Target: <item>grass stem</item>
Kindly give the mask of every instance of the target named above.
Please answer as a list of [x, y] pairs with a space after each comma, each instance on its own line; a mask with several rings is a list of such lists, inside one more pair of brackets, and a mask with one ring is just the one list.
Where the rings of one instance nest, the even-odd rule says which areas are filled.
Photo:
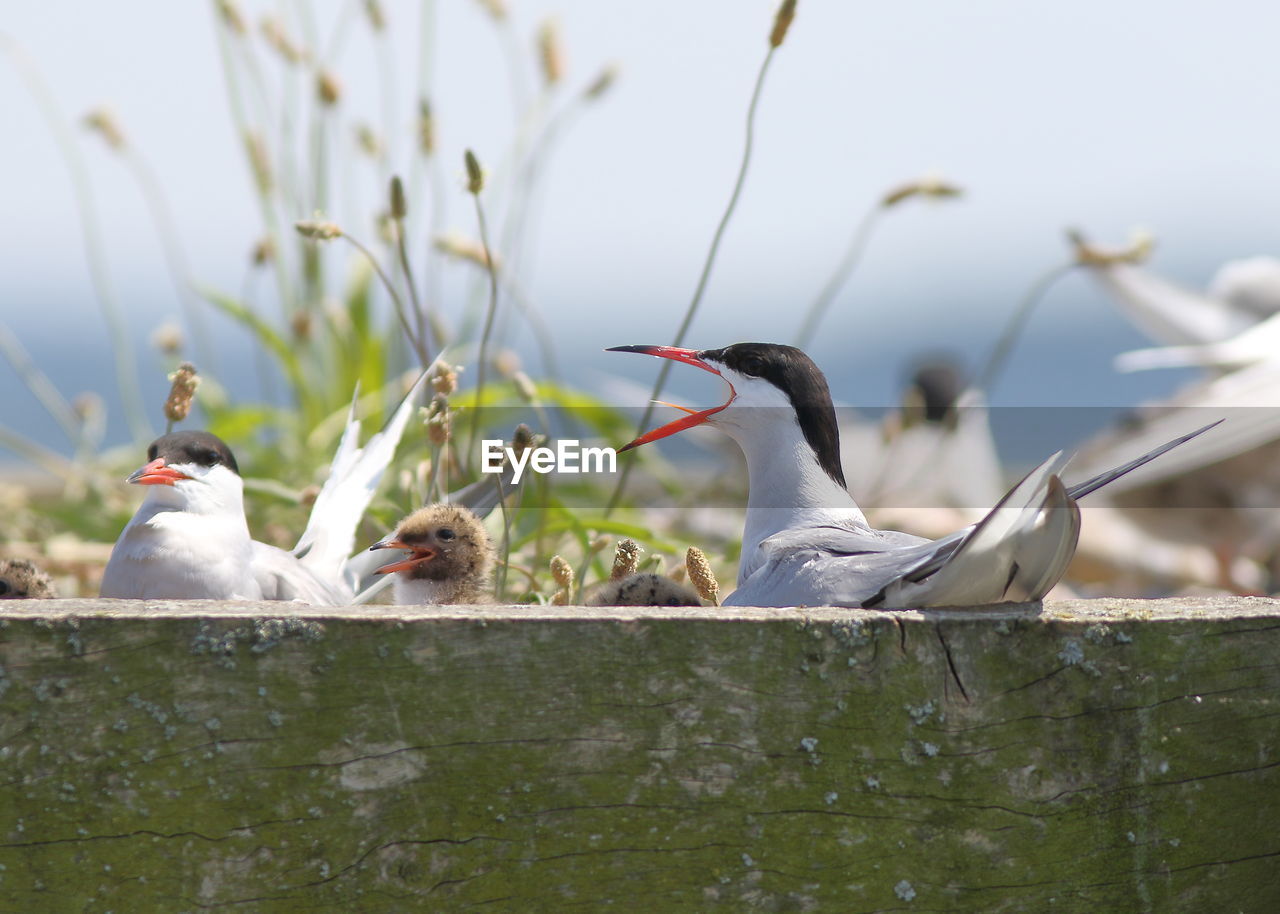
[[[745, 140], [742, 159], [730, 198], [715, 232], [693, 296], [671, 345], [681, 346], [696, 314], [707, 285], [726, 228], [735, 210], [744, 185], [754, 145], [754, 122], [765, 79], [777, 46], [771, 44], [759, 70], [746, 114]], [[673, 362], [663, 360], [650, 397], [640, 421], [637, 436], [647, 429], [655, 407], [655, 401], [660, 397]], [[605, 509], [606, 518], [614, 511], [623, 496], [634, 460], [628, 460], [624, 464], [616, 486]]]

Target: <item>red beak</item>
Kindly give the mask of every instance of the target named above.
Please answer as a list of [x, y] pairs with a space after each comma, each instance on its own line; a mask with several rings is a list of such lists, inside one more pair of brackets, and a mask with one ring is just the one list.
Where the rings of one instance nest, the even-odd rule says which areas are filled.
[[[682, 407], [675, 407], [686, 411], [687, 415], [646, 433], [620, 448], [619, 453], [644, 444], [667, 437], [705, 422], [712, 416], [729, 406], [737, 395], [731, 384], [729, 398], [722, 405], [698, 411], [688, 410]], [[723, 377], [720, 371], [699, 357], [698, 351], [668, 346], [634, 345], [613, 347], [605, 351], [634, 352], [669, 359], [686, 363]]]
[[393, 538], [389, 538], [369, 546], [370, 551], [374, 550], [390, 548], [405, 550], [413, 554], [409, 557], [380, 567], [373, 573], [382, 574], [411, 570], [417, 566], [434, 558], [438, 553], [434, 548], [423, 546], [417, 547], [411, 546]]
[[137, 470], [127, 478], [126, 482], [141, 485], [173, 485], [180, 480], [190, 479], [191, 477], [166, 464], [163, 458], [157, 458]]

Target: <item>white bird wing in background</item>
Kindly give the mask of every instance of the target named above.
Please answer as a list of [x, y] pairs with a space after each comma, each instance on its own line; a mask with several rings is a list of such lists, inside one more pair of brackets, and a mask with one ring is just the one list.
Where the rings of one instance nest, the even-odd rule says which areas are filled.
[[1136, 326], [1154, 340], [1173, 346], [1196, 345], [1223, 340], [1239, 333], [1258, 322], [1258, 315], [1237, 309], [1230, 301], [1200, 293], [1130, 264], [1117, 263], [1091, 267], [1090, 271], [1113, 298], [1124, 315]]
[[1280, 439], [1280, 362], [1259, 364], [1222, 376], [1193, 384], [1166, 402], [1145, 408], [1122, 427], [1104, 434], [1082, 448], [1075, 462], [1086, 474], [1114, 462], [1118, 455], [1150, 446], [1207, 414], [1227, 417], [1214, 434], [1198, 441], [1191, 447], [1177, 449], [1158, 462], [1137, 470], [1108, 490], [1111, 495], [1183, 475], [1249, 451]]
[[344, 566], [355, 547], [355, 531], [375, 493], [382, 475], [392, 459], [414, 408], [414, 403], [426, 377], [425, 371], [415, 383], [384, 428], [373, 435], [363, 448], [358, 446], [360, 423], [354, 416], [358, 390], [354, 396], [349, 417], [327, 478], [313, 506], [307, 526], [293, 551], [302, 564], [327, 582], [354, 588], [356, 581]]

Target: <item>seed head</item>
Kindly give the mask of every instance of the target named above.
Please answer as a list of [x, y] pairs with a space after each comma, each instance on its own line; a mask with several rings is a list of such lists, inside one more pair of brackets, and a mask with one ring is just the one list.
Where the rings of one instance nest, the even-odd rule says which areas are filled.
[[109, 107], [102, 106], [92, 110], [85, 115], [83, 122], [87, 128], [98, 133], [112, 150], [120, 150], [126, 145], [125, 136], [114, 113]]
[[1119, 264], [1137, 265], [1146, 261], [1154, 249], [1155, 241], [1154, 236], [1146, 229], [1138, 229], [1132, 232], [1129, 244], [1121, 248], [1103, 248], [1090, 243], [1079, 230], [1072, 229], [1067, 232], [1069, 242], [1073, 245], [1077, 265], [1085, 266], [1109, 266]]
[[315, 240], [331, 240], [342, 235], [342, 230], [336, 223], [319, 219], [295, 221], [295, 229], [305, 237]]
[[507, 378], [513, 378], [522, 369], [522, 363], [518, 353], [509, 348], [503, 348], [497, 352], [493, 359], [492, 364], [500, 376]]
[[259, 240], [254, 246], [251, 253], [252, 263], [256, 266], [262, 266], [274, 260], [276, 256], [276, 249], [274, 240], [271, 236], [266, 236]]
[[442, 447], [451, 439], [451, 412], [447, 401], [443, 396], [437, 395], [432, 400], [428, 407], [421, 410], [424, 420], [428, 440], [433, 446]]
[[639, 557], [642, 550], [634, 540], [627, 538], [618, 542], [610, 575], [610, 580], [617, 580], [628, 576], [636, 572]]
[[[490, 262], [489, 256], [484, 245], [479, 242], [455, 232], [449, 232], [436, 236], [433, 243], [436, 249], [447, 256], [471, 262], [487, 270]], [[496, 255], [493, 259], [495, 268], [501, 269], [501, 261]]]
[[385, 14], [380, 3], [376, 0], [365, 0], [364, 5], [366, 15], [373, 30], [381, 32], [386, 28], [386, 21]]
[[881, 200], [881, 207], [889, 208], [911, 197], [919, 196], [935, 199], [946, 199], [963, 195], [963, 189], [945, 180], [941, 176], [930, 174], [919, 179], [897, 187], [887, 192]]
[[322, 70], [317, 74], [316, 88], [318, 97], [322, 104], [329, 107], [336, 105], [341, 98], [342, 90], [340, 82], [334, 74], [327, 70]]
[[171, 389], [162, 410], [167, 420], [174, 423], [184, 420], [189, 414], [194, 394], [200, 383], [200, 379], [194, 366], [190, 363], [186, 362], [180, 364], [177, 370], [168, 376], [171, 383]]
[[508, 15], [508, 11], [505, 0], [478, 0], [481, 7], [496, 21], [502, 21], [506, 19]]
[[259, 193], [264, 195], [270, 192], [273, 185], [273, 180], [270, 160], [265, 143], [260, 134], [248, 130], [244, 135], [245, 148]]
[[603, 96], [612, 86], [619, 76], [619, 66], [615, 63], [609, 63], [583, 92], [584, 97], [590, 100], [596, 100]]
[[795, 14], [796, 0], [783, 0], [777, 12], [769, 41], [772, 48], [778, 48], [784, 41]]
[[274, 50], [287, 62], [291, 64], [296, 64], [306, 61], [309, 56], [305, 48], [290, 38], [279, 19], [273, 16], [268, 16], [263, 18], [260, 25], [261, 32], [268, 45]]
[[519, 423], [513, 433], [511, 444], [512, 450], [517, 458], [527, 450], [535, 445], [537, 437], [525, 423]]
[[538, 400], [538, 392], [535, 384], [529, 376], [523, 371], [516, 371], [511, 375], [511, 379], [518, 394], [528, 403], [536, 403]]
[[183, 335], [179, 326], [172, 322], [166, 322], [157, 327], [150, 335], [149, 341], [156, 349], [165, 354], [172, 356], [181, 351], [184, 341]]
[[294, 312], [290, 319], [290, 328], [296, 340], [305, 341], [311, 339], [313, 322], [311, 314], [307, 311], [300, 309]]
[[229, 30], [240, 35], [244, 35], [248, 32], [246, 21], [233, 0], [218, 0], [217, 4], [219, 13]]
[[362, 123], [356, 127], [356, 137], [357, 143], [362, 152], [374, 160], [381, 160], [383, 156], [382, 142], [374, 129], [366, 123]]
[[472, 150], [467, 149], [464, 154], [464, 158], [467, 174], [467, 191], [473, 194], [479, 194], [484, 186], [484, 175], [480, 165]]
[[430, 382], [435, 393], [442, 397], [447, 397], [456, 391], [458, 386], [458, 369], [442, 361], [437, 363], [430, 378]]
[[567, 560], [557, 554], [550, 559], [550, 569], [554, 580], [560, 589], [553, 596], [551, 602], [555, 605], [566, 605], [569, 600], [575, 580], [574, 570]]
[[543, 22], [539, 29], [537, 40], [538, 50], [544, 81], [549, 86], [557, 85], [563, 80], [565, 68], [563, 45], [558, 22], [555, 18], [549, 18]]
[[719, 586], [709, 563], [704, 553], [698, 547], [690, 547], [686, 554], [686, 567], [690, 580], [700, 597], [718, 606], [718, 598]]
[[87, 391], [81, 393], [75, 397], [71, 404], [74, 413], [82, 423], [88, 423], [102, 417], [105, 412], [105, 402], [102, 396], [95, 392]]
[[436, 147], [435, 126], [432, 108], [429, 100], [424, 97], [419, 99], [419, 108], [417, 130], [419, 149], [424, 156], [431, 156], [434, 152]]
[[407, 206], [403, 184], [399, 176], [395, 175], [390, 179], [389, 193], [391, 218], [398, 221], [404, 219], [407, 214]]

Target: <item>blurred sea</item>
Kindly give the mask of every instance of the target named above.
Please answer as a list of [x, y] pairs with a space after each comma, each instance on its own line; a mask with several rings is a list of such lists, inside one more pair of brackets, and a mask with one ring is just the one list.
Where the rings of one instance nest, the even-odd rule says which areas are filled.
[[[993, 426], [1002, 459], [1013, 468], [1035, 461], [1058, 449], [1069, 449], [1143, 402], [1164, 397], [1195, 375], [1187, 370], [1118, 375], [1110, 364], [1118, 352], [1150, 344], [1112, 311], [1091, 309], [1079, 320], [1068, 322], [1057, 311], [1035, 315], [989, 395]], [[973, 372], [987, 356], [1001, 324], [994, 318], [965, 324], [945, 317], [918, 322], [882, 321], [875, 327], [855, 334], [837, 320], [809, 351], [826, 373], [836, 401], [876, 414], [897, 403], [912, 361], [926, 353], [950, 352]], [[89, 390], [103, 397], [107, 412], [106, 448], [129, 443], [110, 345], [96, 317], [59, 324], [55, 305], [4, 318], [35, 362], [69, 401]], [[669, 343], [665, 322], [636, 330], [584, 314], [568, 322], [558, 336], [559, 356], [565, 382], [599, 393], [618, 406], [640, 407], [655, 376], [656, 361], [601, 351], [608, 345], [642, 342]], [[282, 402], [282, 386], [244, 331], [223, 322], [212, 332], [215, 364], [198, 366], [239, 402]], [[0, 362], [0, 425], [44, 447], [68, 455], [71, 445], [54, 420], [8, 365]], [[148, 340], [157, 318], [136, 318], [130, 326], [144, 398], [156, 426], [167, 388], [164, 361]], [[716, 379], [674, 372], [668, 389], [671, 400], [707, 406], [719, 392]], [[740, 334], [717, 332], [707, 317], [689, 338], [690, 346], [720, 346], [736, 340]], [[31, 468], [29, 463], [0, 445], [0, 472]], [[538, 356], [517, 345], [532, 375], [538, 371]], [[622, 382], [610, 388], [611, 377]]]

